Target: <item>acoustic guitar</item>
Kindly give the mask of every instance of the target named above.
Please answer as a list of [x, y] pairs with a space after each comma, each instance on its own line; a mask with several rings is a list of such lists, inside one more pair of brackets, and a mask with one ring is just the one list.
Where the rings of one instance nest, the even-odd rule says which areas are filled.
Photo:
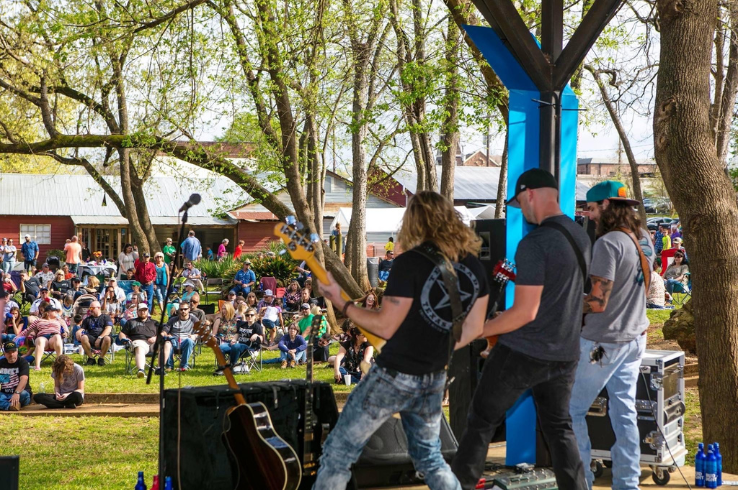
[[234, 395], [237, 405], [227, 411], [222, 438], [230, 459], [234, 485], [233, 490], [298, 490], [302, 477], [300, 462], [294, 449], [276, 434], [266, 406], [262, 402], [247, 403], [219, 346], [219, 341], [213, 336], [208, 327], [198, 325], [194, 330], [204, 343], [214, 351], [219, 367], [223, 367], [223, 371], [228, 383], [229, 387], [237, 391]]
[[[494, 298], [488, 311], [488, 318], [492, 318], [497, 312], [500, 306], [500, 303], [504, 296], [503, 293], [506, 286], [509, 281], [515, 281], [516, 276], [514, 270], [516, 266], [506, 259], [498, 261], [493, 270], [490, 299]], [[479, 354], [482, 358], [487, 358], [491, 350], [497, 342], [499, 336], [495, 335], [486, 338], [487, 342], [487, 348]]]
[[[276, 224], [274, 232], [275, 236], [279, 237], [285, 244], [290, 255], [294, 259], [300, 261], [305, 261], [313, 275], [322, 282], [327, 283], [327, 272], [315, 257], [315, 243], [320, 242], [320, 237], [314, 233], [307, 237], [302, 231], [304, 229], [303, 225], [296, 221], [294, 217], [288, 216], [285, 223]], [[382, 348], [387, 341], [363, 329], [360, 325], [354, 324], [367, 338], [369, 342], [379, 354]], [[341, 296], [344, 300], [349, 301], [351, 300], [346, 293], [342, 291]]]

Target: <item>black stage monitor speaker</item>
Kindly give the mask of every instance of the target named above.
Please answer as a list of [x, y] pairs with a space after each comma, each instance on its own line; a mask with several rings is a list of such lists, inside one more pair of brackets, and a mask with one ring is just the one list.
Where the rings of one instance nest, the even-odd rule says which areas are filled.
[[[359, 459], [353, 468], [353, 476], [351, 485], [354, 489], [419, 483], [412, 461], [408, 453], [408, 444], [399, 415], [390, 418], [371, 436]], [[456, 453], [458, 444], [444, 416], [442, 419], [440, 435], [441, 441], [441, 449], [444, 459], [450, 463]]]
[[[227, 385], [215, 386], [165, 390], [165, 407], [162, 420], [165, 449], [165, 475], [173, 477], [173, 487], [185, 490], [221, 490], [234, 488], [228, 455], [221, 439], [226, 411], [235, 405], [233, 391]], [[276, 433], [292, 446], [302, 461], [302, 420], [304, 412], [306, 380], [285, 380], [280, 382], [246, 383], [239, 385], [247, 403], [260, 401], [267, 407]], [[331, 385], [321, 382], [314, 382], [313, 411], [318, 420], [315, 430], [315, 439], [322, 440], [324, 423], [332, 429], [339, 417]], [[300, 489], [311, 489], [313, 481], [304, 477]]]
[[5, 490], [19, 490], [19, 456], [5, 456], [0, 458], [0, 489]]

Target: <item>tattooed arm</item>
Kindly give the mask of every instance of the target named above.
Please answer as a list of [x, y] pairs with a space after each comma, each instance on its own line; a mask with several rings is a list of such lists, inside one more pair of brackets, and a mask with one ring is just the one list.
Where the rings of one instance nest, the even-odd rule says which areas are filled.
[[613, 281], [592, 275], [591, 277], [592, 288], [590, 293], [585, 296], [583, 313], [600, 313], [605, 311], [608, 303], [613, 286]]

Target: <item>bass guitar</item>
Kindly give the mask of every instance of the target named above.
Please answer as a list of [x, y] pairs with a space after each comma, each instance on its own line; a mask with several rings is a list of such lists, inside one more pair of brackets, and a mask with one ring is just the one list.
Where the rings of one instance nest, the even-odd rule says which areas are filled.
[[212, 334], [209, 327], [197, 325], [194, 331], [206, 345], [214, 351], [219, 367], [223, 365], [223, 371], [230, 387], [237, 391], [234, 395], [237, 405], [227, 411], [222, 438], [229, 455], [234, 483], [233, 490], [298, 490], [302, 477], [299, 459], [294, 449], [276, 434], [266, 406], [262, 402], [247, 403], [219, 346], [219, 341]]
[[[500, 303], [504, 297], [503, 293], [508, 282], [515, 281], [515, 265], [505, 259], [498, 261], [493, 270], [490, 297], [491, 301], [491, 306], [488, 312], [488, 318], [492, 318], [497, 312], [500, 306]], [[495, 335], [486, 338], [487, 342], [487, 348], [479, 354], [482, 358], [487, 358], [491, 350], [497, 342], [499, 336]]]
[[[312, 234], [308, 237], [301, 231], [304, 229], [303, 225], [296, 221], [293, 216], [288, 216], [285, 223], [276, 224], [274, 234], [281, 239], [286, 246], [289, 253], [292, 258], [299, 261], [305, 261], [311, 272], [320, 281], [327, 283], [327, 272], [315, 257], [315, 243], [320, 242], [320, 237], [316, 234]], [[379, 353], [387, 341], [363, 329], [361, 326], [354, 324], [367, 338], [369, 342], [375, 349]], [[351, 300], [346, 293], [342, 291], [341, 295], [343, 299], [347, 301]]]

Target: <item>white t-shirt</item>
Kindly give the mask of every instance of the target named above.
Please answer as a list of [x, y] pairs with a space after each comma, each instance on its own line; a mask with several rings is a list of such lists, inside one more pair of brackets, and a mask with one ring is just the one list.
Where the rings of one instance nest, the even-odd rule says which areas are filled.
[[266, 306], [263, 319], [275, 322], [278, 320], [278, 315], [281, 310], [279, 307], [273, 306]]

